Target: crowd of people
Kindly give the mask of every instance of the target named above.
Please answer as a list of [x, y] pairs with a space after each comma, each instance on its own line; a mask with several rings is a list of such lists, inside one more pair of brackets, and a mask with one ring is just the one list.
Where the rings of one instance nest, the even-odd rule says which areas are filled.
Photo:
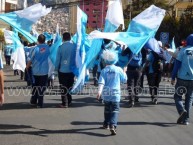
[[[138, 54], [133, 54], [131, 50], [128, 48], [110, 40], [104, 39], [102, 44], [100, 53], [96, 56], [96, 60], [93, 69], [94, 85], [99, 87], [98, 88], [97, 100], [103, 100], [104, 104], [104, 117], [103, 128], [110, 129], [112, 135], [116, 134], [117, 123], [121, 97], [121, 83], [127, 83], [128, 96], [126, 96], [128, 107], [135, 107], [135, 103], [140, 103], [140, 98], [139, 94], [142, 87], [143, 89], [144, 76], [147, 76], [147, 80], [149, 87], [151, 102], [156, 105], [158, 104], [158, 97], [159, 85], [163, 77], [163, 81], [171, 81], [171, 85], [175, 85], [175, 91], [174, 98], [177, 110], [179, 114], [179, 118], [177, 119], [177, 123], [187, 125], [189, 124], [190, 112], [192, 104], [193, 92], [193, 35], [189, 35], [185, 41], [182, 41], [181, 46], [174, 51], [171, 51], [169, 44], [163, 44], [159, 42], [160, 53], [159, 54], [145, 47], [144, 46]], [[53, 41], [48, 41], [46, 44], [46, 38], [42, 33], [38, 37], [38, 43], [29, 45], [27, 42], [23, 42], [26, 59], [26, 68], [24, 75], [28, 86], [32, 86], [32, 94], [30, 104], [39, 108], [43, 108], [44, 104], [44, 93], [48, 85], [54, 86], [54, 74], [57, 73], [59, 81], [61, 93], [61, 103], [58, 107], [65, 108], [71, 107], [72, 99], [71, 89], [75, 80], [75, 74], [73, 73], [73, 69], [76, 65], [75, 59], [76, 53], [76, 44], [71, 39], [70, 33], [66, 32], [63, 35], [63, 44], [59, 47], [56, 58], [55, 70], [49, 77], [49, 63], [50, 47]], [[4, 100], [3, 70], [2, 59], [1, 58], [0, 65], [0, 103], [3, 104]], [[4, 52], [7, 65], [10, 65], [11, 47], [6, 46]], [[185, 104], [183, 104], [183, 96], [185, 96]]]

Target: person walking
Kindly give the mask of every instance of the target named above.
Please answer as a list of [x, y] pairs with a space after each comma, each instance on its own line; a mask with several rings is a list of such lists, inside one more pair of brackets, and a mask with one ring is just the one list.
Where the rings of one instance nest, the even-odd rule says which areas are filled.
[[[193, 93], [193, 34], [189, 35], [186, 40], [187, 46], [182, 48], [179, 52], [175, 62], [174, 68], [172, 74], [172, 79], [171, 83], [173, 86], [175, 82], [175, 78], [177, 77], [177, 81], [175, 85], [175, 91], [174, 98], [176, 106], [176, 108], [179, 114], [179, 118], [177, 120], [177, 124], [181, 124], [188, 125], [189, 123], [190, 113], [192, 105]], [[185, 95], [185, 104], [183, 104], [183, 102], [182, 97], [184, 93]]]
[[106, 65], [106, 66], [101, 72], [98, 83], [98, 89], [97, 100], [100, 100], [101, 96], [102, 96], [104, 104], [104, 118], [103, 127], [104, 129], [108, 129], [110, 126], [111, 135], [116, 135], [117, 123], [118, 119], [118, 115], [120, 106], [121, 92], [121, 86], [120, 88], [121, 83], [125, 83], [127, 80], [127, 76], [126, 74], [121, 68], [114, 65], [117, 61], [118, 60], [118, 56], [116, 52], [111, 50], [104, 50], [102, 54], [102, 57]]
[[129, 63], [128, 61], [127, 70], [127, 75], [128, 81], [127, 79], [128, 95], [129, 103], [129, 107], [133, 107], [135, 103], [138, 103], [139, 101], [138, 92], [139, 94], [140, 80], [142, 72], [142, 55], [140, 51], [138, 54], [133, 54], [130, 50], [129, 48], [126, 48], [122, 53], [123, 56], [127, 55], [128, 57]]
[[64, 33], [63, 34], [63, 43], [59, 48], [57, 53], [55, 71], [59, 72], [58, 73], [58, 75], [61, 91], [61, 97], [62, 103], [59, 107], [63, 108], [67, 108], [71, 105], [72, 101], [72, 97], [70, 92], [72, 87], [74, 83], [74, 79], [75, 75], [74, 76], [73, 70], [76, 66], [75, 58], [76, 54], [76, 44], [71, 41], [71, 37], [70, 33], [66, 32]]
[[29, 60], [26, 67], [27, 71], [32, 65], [32, 70], [34, 78], [34, 83], [32, 89], [32, 96], [30, 101], [31, 105], [37, 105], [37, 108], [43, 108], [43, 103], [44, 105], [43, 99], [45, 90], [46, 90], [48, 78], [48, 73], [49, 67], [48, 62], [48, 58], [50, 54], [50, 50], [48, 45], [46, 44], [45, 43], [45, 36], [42, 34], [41, 33], [38, 37], [38, 43], [36, 47], [34, 48], [29, 57]]

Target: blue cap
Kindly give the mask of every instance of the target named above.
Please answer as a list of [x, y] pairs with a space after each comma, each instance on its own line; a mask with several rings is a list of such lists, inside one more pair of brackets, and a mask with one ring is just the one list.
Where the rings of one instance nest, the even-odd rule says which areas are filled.
[[187, 37], [186, 42], [187, 40], [187, 46], [193, 46], [193, 34], [191, 34]]

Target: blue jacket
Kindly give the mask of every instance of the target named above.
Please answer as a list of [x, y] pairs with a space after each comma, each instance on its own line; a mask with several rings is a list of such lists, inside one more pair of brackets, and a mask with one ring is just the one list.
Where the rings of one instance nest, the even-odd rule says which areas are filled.
[[56, 59], [55, 70], [63, 73], [69, 73], [73, 72], [73, 68], [77, 67], [76, 66], [76, 61], [75, 63], [76, 55], [76, 44], [75, 44], [71, 41], [67, 41], [65, 42], [60, 46], [58, 50]]
[[48, 62], [48, 58], [50, 54], [50, 49], [48, 45], [46, 44], [40, 44], [38, 45], [32, 50], [30, 55], [29, 57], [29, 61], [33, 62], [32, 63], [32, 67], [33, 75], [41, 76], [42, 75], [47, 75], [48, 73], [49, 67]]

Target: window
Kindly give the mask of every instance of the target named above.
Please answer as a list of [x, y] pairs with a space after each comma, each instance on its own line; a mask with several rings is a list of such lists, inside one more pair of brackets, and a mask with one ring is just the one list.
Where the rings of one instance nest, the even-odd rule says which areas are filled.
[[100, 10], [96, 9], [94, 9], [93, 12], [93, 14], [100, 13]]
[[94, 6], [99, 6], [101, 4], [99, 3], [93, 3]]

